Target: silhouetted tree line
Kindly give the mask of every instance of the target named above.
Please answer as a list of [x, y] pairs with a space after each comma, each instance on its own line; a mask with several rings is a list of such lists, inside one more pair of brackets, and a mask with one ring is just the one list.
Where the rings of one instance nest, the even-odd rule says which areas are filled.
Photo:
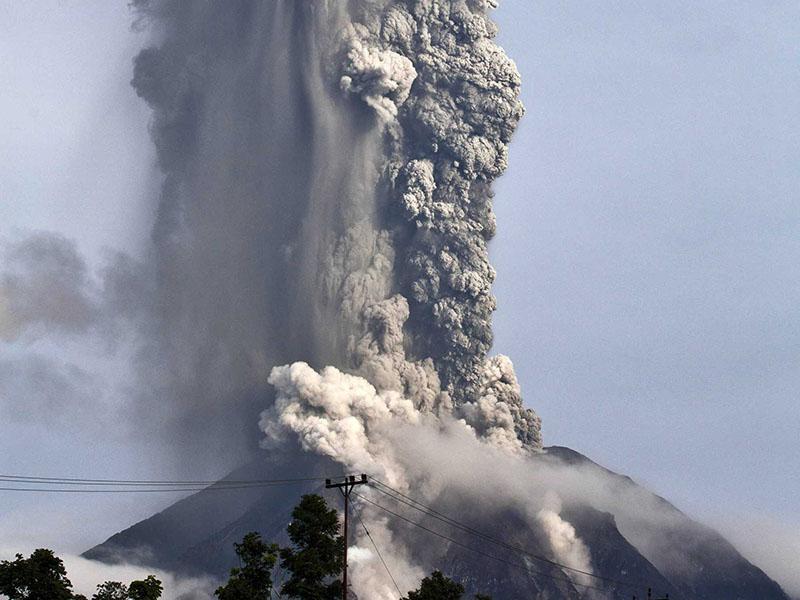
[[[227, 582], [215, 590], [218, 600], [270, 600], [276, 591], [273, 576], [277, 570], [281, 582], [279, 592], [282, 597], [298, 600], [339, 600], [342, 595], [340, 576], [345, 544], [336, 510], [329, 507], [320, 495], [304, 495], [292, 513], [292, 520], [287, 529], [291, 545], [284, 548], [264, 542], [258, 533], [250, 532], [234, 546], [240, 565], [231, 569]], [[0, 561], [0, 594], [11, 600], [88, 600], [85, 596], [74, 593], [62, 560], [49, 549], [37, 549], [27, 559], [18, 553], [14, 561]], [[99, 585], [91, 600], [159, 600], [163, 590], [161, 581], [150, 574], [146, 579], [133, 581], [127, 585], [117, 581], [107, 581]], [[464, 587], [435, 570], [430, 576], [423, 579], [418, 590], [409, 591], [404, 600], [461, 600], [465, 592]], [[474, 600], [492, 600], [489, 596], [477, 595]]]
[[[345, 541], [340, 532], [339, 519], [335, 509], [331, 509], [320, 495], [304, 495], [292, 513], [292, 520], [287, 529], [292, 546], [285, 548], [265, 543], [257, 532], [248, 533], [240, 543], [234, 545], [241, 566], [231, 569], [227, 583], [216, 590], [215, 595], [221, 600], [269, 600], [274, 592], [273, 572], [279, 564], [284, 579], [279, 591], [282, 597], [298, 600], [339, 600], [342, 596], [340, 577]], [[410, 591], [404, 600], [462, 600], [465, 591], [462, 585], [435, 571], [431, 576], [424, 578], [418, 590]], [[489, 596], [478, 594], [474, 600], [492, 600]]]
[[[72, 586], [62, 560], [49, 549], [37, 549], [27, 559], [18, 553], [14, 560], [0, 562], [0, 595], [6, 596], [10, 600], [87, 600], [85, 596], [73, 593]], [[157, 600], [161, 597], [162, 583], [151, 575], [142, 580], [133, 581], [127, 586], [120, 582], [108, 581], [98, 585], [96, 593], [92, 596], [92, 600]]]

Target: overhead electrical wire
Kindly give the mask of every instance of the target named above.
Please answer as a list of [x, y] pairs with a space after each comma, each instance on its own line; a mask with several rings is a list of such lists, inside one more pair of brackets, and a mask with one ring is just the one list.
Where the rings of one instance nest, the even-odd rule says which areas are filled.
[[352, 492], [353, 495], [383, 511], [409, 524], [471, 552], [526, 571], [529, 575], [532, 572], [547, 578], [558, 581], [562, 581], [577, 586], [600, 591], [609, 591], [607, 588], [576, 582], [566, 577], [558, 577], [545, 572], [532, 569], [527, 565], [511, 561], [483, 551], [458, 541], [446, 535], [425, 526], [385, 507], [356, 492]]
[[[532, 553], [519, 546], [514, 545], [464, 524], [432, 508], [373, 478], [371, 483], [379, 485], [370, 486], [375, 490], [399, 502], [433, 518], [452, 526], [465, 532], [491, 542], [508, 550], [526, 555], [530, 558], [605, 582], [634, 589], [639, 589], [632, 584], [611, 578], [601, 576], [590, 572], [566, 565], [540, 555]], [[381, 487], [388, 489], [391, 493], [384, 491]]]
[[254, 489], [325, 481], [323, 477], [279, 479], [225, 480], [153, 480], [97, 479], [46, 477], [20, 475], [0, 474], [0, 484], [7, 484], [0, 487], [0, 491], [48, 493], [145, 493], [214, 491]]
[[[109, 494], [132, 493], [172, 493], [253, 489], [325, 481], [325, 477], [290, 478], [284, 479], [194, 480], [122, 479], [47, 477], [9, 474], [0, 474], [0, 482], [9, 484], [0, 488], [0, 492], [69, 493], [100, 493]], [[393, 500], [470, 535], [486, 540], [511, 552], [607, 583], [634, 589], [640, 589], [633, 584], [602, 576], [548, 559], [469, 526], [428, 506], [375, 478], [371, 478], [369, 487]], [[474, 553], [554, 580], [566, 582], [589, 589], [604, 590], [608, 589], [573, 581], [569, 578], [560, 578], [541, 571], [533, 570], [527, 565], [510, 561], [469, 546], [391, 510], [354, 491], [355, 496], [383, 511], [401, 520]], [[379, 558], [398, 592], [402, 595], [398, 586], [360, 514], [356, 513]]]
[[402, 593], [386, 562], [385, 561], [376, 543], [369, 532], [359, 512], [354, 510], [356, 516], [361, 524], [365, 533], [371, 542], [377, 554], [399, 595], [402, 597]]
[[324, 481], [325, 477], [294, 478], [280, 479], [249, 479], [235, 480], [231, 479], [219, 480], [154, 480], [116, 479], [98, 479], [51, 477], [44, 477], [21, 475], [0, 474], [0, 481], [9, 481], [31, 483], [53, 483], [74, 485], [91, 484], [99, 485], [104, 484], [115, 485], [211, 485], [220, 483], [241, 484], [275, 484], [315, 481]]

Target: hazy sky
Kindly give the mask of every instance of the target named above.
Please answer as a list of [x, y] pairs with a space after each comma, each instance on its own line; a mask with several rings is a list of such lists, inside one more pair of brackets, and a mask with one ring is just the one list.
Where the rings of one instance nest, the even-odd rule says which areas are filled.
[[546, 443], [569, 445], [612, 468], [626, 472], [697, 516], [720, 526], [739, 544], [762, 545], [761, 555], [783, 552], [800, 573], [800, 69], [800, 3], [786, 1], [550, 2], [507, 0], [497, 12], [502, 43], [522, 71], [527, 115], [511, 149], [511, 169], [497, 185], [499, 234], [493, 246], [499, 308], [496, 318], [497, 349], [513, 357], [528, 403], [542, 415]]
[[[796, 2], [549, 2], [506, 0], [497, 14], [502, 43], [522, 71], [528, 114], [511, 148], [511, 169], [497, 187], [498, 236], [492, 248], [498, 279], [497, 349], [513, 358], [528, 402], [543, 418], [546, 443], [570, 445], [611, 468], [630, 474], [692, 513], [724, 527], [734, 537], [744, 531], [737, 519], [782, 531], [800, 531], [800, 175], [800, 10]], [[157, 182], [147, 132], [148, 112], [130, 88], [131, 60], [143, 38], [130, 31], [127, 2], [69, 0], [38, 2], [0, 1], [0, 239], [12, 239], [34, 229], [56, 230], [78, 240], [81, 251], [98, 261], [105, 246], [139, 252], [151, 220], [147, 199]], [[57, 358], [64, 367], [103, 364], [105, 348], [84, 356], [76, 348], [41, 343], [0, 345], [0, 395], [0, 471], [80, 476], [159, 477], [148, 461], [148, 442], [122, 437], [97, 414], [83, 430], [57, 420], [32, 422], [11, 394], [46, 403], [55, 392], [29, 387], [12, 366], [32, 354]], [[89, 526], [84, 500], [0, 494], [0, 544], [31, 542], [78, 551], [166, 503], [165, 498], [94, 498]], [[787, 534], [782, 547], [800, 542]]]
[[530, 404], [541, 413], [548, 442], [570, 445], [652, 484], [662, 493], [702, 512], [730, 509], [775, 512], [800, 520], [800, 128], [800, 6], [795, 2], [510, 2], [498, 11], [502, 42], [522, 71], [528, 114], [511, 149], [511, 169], [498, 185], [499, 234], [493, 247], [498, 276], [497, 348], [514, 358]]

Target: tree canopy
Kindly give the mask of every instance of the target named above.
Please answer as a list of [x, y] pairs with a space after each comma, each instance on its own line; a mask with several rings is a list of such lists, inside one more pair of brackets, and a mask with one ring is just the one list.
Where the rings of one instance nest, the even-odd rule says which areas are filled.
[[423, 579], [418, 590], [410, 591], [404, 600], [461, 600], [465, 590], [463, 586], [444, 576], [439, 570], [433, 572], [430, 576]]
[[268, 600], [271, 596], [273, 587], [272, 570], [277, 562], [278, 548], [275, 544], [268, 545], [263, 541], [258, 533], [253, 532], [246, 534], [241, 543], [234, 544], [236, 553], [242, 566], [231, 569], [228, 582], [215, 591], [215, 595], [221, 600]]
[[73, 600], [72, 584], [67, 576], [63, 561], [50, 550], [46, 549], [37, 549], [28, 558], [24, 558], [21, 554], [17, 554], [14, 561], [0, 561], [0, 593], [11, 600]]
[[92, 596], [92, 600], [159, 600], [163, 589], [160, 581], [151, 574], [143, 580], [138, 580], [131, 582], [129, 586], [117, 581], [107, 581], [98, 585], [96, 593]]
[[97, 590], [92, 597], [92, 600], [128, 600], [128, 588], [123, 583], [116, 581], [107, 581], [97, 586]]
[[287, 529], [292, 546], [280, 550], [281, 565], [290, 575], [281, 588], [281, 593], [291, 598], [302, 600], [329, 600], [338, 599], [341, 595], [341, 582], [338, 577], [342, 566], [345, 540], [340, 533], [339, 518], [336, 509], [330, 509], [322, 497], [315, 494], [304, 495], [292, 513], [292, 520]]
[[[17, 553], [14, 561], [0, 561], [0, 594], [11, 600], [86, 600], [85, 596], [74, 594], [62, 560], [49, 549], [36, 549], [28, 559]], [[133, 582], [128, 586], [116, 581], [107, 581], [97, 586], [97, 592], [92, 596], [92, 600], [157, 600], [161, 597], [162, 587], [160, 580], [151, 575], [143, 580]]]
[[[443, 575], [440, 571], [436, 570], [430, 576], [423, 579], [418, 590], [408, 592], [408, 597], [401, 600], [461, 600], [465, 590], [462, 585]], [[491, 597], [483, 594], [477, 594], [474, 600], [491, 600]]]
[[161, 596], [163, 589], [161, 581], [152, 575], [148, 575], [144, 580], [137, 580], [130, 583], [128, 590], [128, 595], [130, 600], [158, 600]]

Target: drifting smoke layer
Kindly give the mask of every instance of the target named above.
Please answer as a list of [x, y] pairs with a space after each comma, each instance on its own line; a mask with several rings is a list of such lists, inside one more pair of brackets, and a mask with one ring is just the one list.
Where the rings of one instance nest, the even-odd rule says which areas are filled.
[[105, 333], [116, 328], [119, 320], [133, 317], [139, 304], [125, 301], [132, 294], [143, 297], [138, 266], [123, 254], [114, 254], [100, 272], [102, 283], [97, 282], [73, 241], [53, 233], [37, 232], [23, 239], [5, 243], [0, 251], [3, 267], [0, 277], [0, 340], [11, 343], [24, 334], [29, 340], [53, 333], [78, 335], [100, 331]]

